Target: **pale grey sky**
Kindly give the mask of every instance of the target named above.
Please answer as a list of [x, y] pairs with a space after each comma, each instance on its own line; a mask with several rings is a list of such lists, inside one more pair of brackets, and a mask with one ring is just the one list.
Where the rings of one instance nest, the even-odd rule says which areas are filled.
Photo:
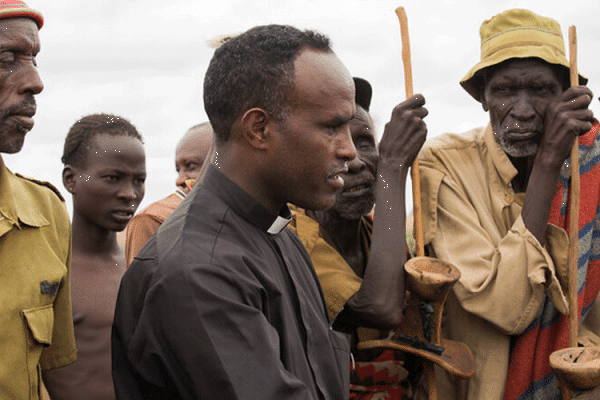
[[588, 85], [597, 94], [590, 108], [600, 116], [600, 63], [596, 52], [600, 50], [600, 2], [596, 0], [572, 0], [568, 2], [492, 0], [408, 0], [404, 1], [372, 0], [257, 0], [253, 1], [231, 0], [208, 1], [194, 0], [134, 0], [127, 1], [27, 0], [28, 4], [45, 15], [45, 24], [40, 33], [42, 49], [38, 57], [39, 70], [46, 89], [39, 95], [35, 128], [28, 134], [23, 151], [16, 155], [4, 156], [6, 164], [14, 171], [53, 183], [66, 195], [61, 178], [62, 165], [60, 159], [64, 138], [70, 126], [80, 117], [91, 113], [108, 112], [128, 118], [145, 137], [148, 176], [145, 198], [140, 208], [171, 193], [175, 183], [174, 154], [175, 144], [189, 126], [207, 120], [202, 103], [202, 80], [212, 53], [206, 41], [222, 34], [241, 32], [255, 25], [281, 23], [320, 31], [331, 37], [335, 51], [353, 75], [368, 79], [374, 87], [372, 113], [380, 133], [394, 106], [404, 99], [404, 88], [399, 25], [394, 9], [402, 5], [407, 11], [412, 54], [414, 92], [425, 95], [430, 115], [426, 118], [430, 137], [449, 131], [460, 132], [486, 123], [487, 116], [478, 104], [457, 83], [479, 59], [479, 27], [484, 20], [508, 8], [526, 8], [559, 21], [566, 37], [569, 25], [577, 26], [579, 71], [590, 79]]

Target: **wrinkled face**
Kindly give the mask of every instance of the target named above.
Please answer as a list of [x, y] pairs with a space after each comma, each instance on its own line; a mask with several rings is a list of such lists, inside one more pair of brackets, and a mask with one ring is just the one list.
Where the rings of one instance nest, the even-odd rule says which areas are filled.
[[335, 201], [336, 193], [345, 185], [341, 175], [347, 171], [347, 162], [353, 159], [356, 155], [350, 132], [350, 122], [355, 112], [354, 95], [354, 84], [351, 76], [335, 54], [305, 50], [295, 60], [295, 94], [285, 120], [277, 123], [275, 158], [269, 183], [278, 203], [291, 202], [305, 209], [322, 210], [331, 207]]
[[544, 132], [544, 119], [549, 106], [556, 97], [563, 92], [562, 80], [554, 67], [540, 59], [512, 59], [491, 71], [487, 77], [481, 101], [484, 109], [489, 112], [491, 124], [494, 131], [496, 140], [504, 151], [512, 157], [525, 157], [533, 155], [537, 152]]
[[177, 146], [175, 157], [175, 164], [178, 175], [176, 182], [177, 186], [187, 194], [190, 190], [185, 182], [188, 180], [196, 180], [200, 172], [202, 166], [207, 156], [211, 146], [213, 133], [210, 126], [198, 128], [197, 132], [191, 132], [187, 133]]
[[75, 173], [72, 189], [70, 191], [73, 195], [74, 212], [90, 223], [106, 230], [115, 231], [122, 231], [134, 214], [143, 198], [145, 190], [144, 184], [146, 176], [144, 145], [137, 139], [127, 136], [115, 136], [102, 134], [96, 136], [93, 140], [93, 145], [88, 150], [85, 165], [80, 167], [72, 167]]
[[369, 114], [362, 107], [357, 106], [356, 114], [349, 124], [353, 142], [358, 156], [348, 163], [348, 172], [342, 175], [344, 186], [337, 194], [334, 206], [329, 210], [342, 218], [350, 220], [359, 219], [370, 212], [375, 202], [375, 186], [378, 155], [373, 124]]
[[33, 117], [36, 110], [35, 96], [43, 90], [43, 84], [37, 72], [36, 57], [40, 49], [37, 24], [29, 18], [0, 19], [0, 153], [15, 153], [20, 151], [23, 145], [26, 133], [30, 131], [34, 124]]

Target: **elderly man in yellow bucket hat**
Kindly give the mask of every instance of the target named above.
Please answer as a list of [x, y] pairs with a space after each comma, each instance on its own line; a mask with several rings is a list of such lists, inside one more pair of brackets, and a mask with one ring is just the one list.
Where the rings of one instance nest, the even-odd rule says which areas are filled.
[[[481, 59], [461, 81], [461, 86], [489, 112], [490, 121], [487, 126], [461, 134], [445, 134], [428, 141], [420, 155], [425, 241], [431, 254], [454, 265], [463, 273], [447, 300], [445, 334], [448, 338], [466, 343], [476, 356], [476, 373], [468, 380], [460, 380], [437, 370], [440, 399], [560, 399], [559, 386], [547, 359], [554, 350], [568, 346], [567, 265], [566, 213], [571, 173], [569, 155], [574, 140], [579, 139], [582, 195], [579, 222], [579, 298], [581, 317], [578, 340], [581, 345], [599, 344], [600, 303], [596, 301], [600, 287], [600, 164], [599, 126], [588, 107], [593, 93], [584, 86], [569, 87], [569, 65], [559, 23], [526, 10], [514, 9], [497, 15], [481, 25]], [[580, 76], [580, 85], [588, 80]]]

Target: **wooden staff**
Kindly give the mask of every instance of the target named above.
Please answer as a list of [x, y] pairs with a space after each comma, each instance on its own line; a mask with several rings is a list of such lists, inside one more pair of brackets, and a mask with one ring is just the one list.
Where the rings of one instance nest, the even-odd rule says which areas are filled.
[[[422, 221], [420, 179], [418, 159], [416, 157], [411, 168], [411, 174], [413, 202], [414, 233], [416, 245], [416, 256], [424, 256], [424, 243], [422, 225]], [[402, 57], [404, 69], [405, 91], [407, 99], [413, 96], [412, 72], [410, 46], [408, 29], [406, 13], [403, 7], [398, 7], [395, 11], [398, 17], [400, 23], [402, 44]]]
[[[411, 172], [413, 203], [414, 231], [416, 246], [416, 255], [420, 257], [424, 257], [424, 242], [422, 224], [420, 179], [418, 159], [416, 157], [411, 168]], [[412, 72], [409, 37], [406, 13], [403, 7], [398, 7], [395, 11], [399, 19], [401, 31], [402, 49], [402, 55], [404, 70], [405, 90], [407, 99], [413, 96]], [[424, 361], [424, 367], [427, 380], [428, 395], [430, 400], [437, 400], [437, 388], [433, 365], [429, 361]]]
[[[578, 223], [580, 195], [580, 174], [578, 144], [578, 138], [576, 138], [571, 149], [571, 189], [569, 213], [570, 222], [569, 229], [569, 234], [570, 238], [569, 247], [568, 286], [569, 294], [569, 347], [577, 347], [578, 327], [579, 322], [577, 269], [578, 259], [578, 242], [579, 228]], [[570, 26], [569, 31], [570, 73], [570, 80], [571, 86], [575, 86], [579, 84], [577, 65], [577, 42], [575, 26]]]
[[[579, 312], [577, 294], [578, 235], [579, 231], [578, 227], [580, 184], [580, 175], [578, 145], [578, 138], [576, 138], [571, 151], [571, 191], [569, 211], [570, 222], [569, 227], [569, 234], [570, 238], [569, 247], [568, 283], [569, 299], [569, 347], [553, 352], [550, 356], [550, 364], [561, 384], [561, 394], [563, 399], [568, 400], [572, 399], [576, 391], [588, 391], [600, 385], [600, 347], [578, 347], [577, 339], [578, 335]], [[570, 78], [571, 86], [578, 85], [576, 31], [572, 25], [569, 29], [570, 68]], [[598, 398], [598, 392], [595, 390], [583, 395], [582, 399]]]

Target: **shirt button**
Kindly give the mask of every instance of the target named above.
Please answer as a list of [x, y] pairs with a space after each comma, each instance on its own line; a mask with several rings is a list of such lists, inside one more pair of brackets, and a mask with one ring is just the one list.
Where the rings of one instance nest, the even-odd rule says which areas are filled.
[[513, 198], [512, 194], [507, 192], [504, 197], [505, 197], [506, 204], [507, 203], [511, 203], [513, 202]]

